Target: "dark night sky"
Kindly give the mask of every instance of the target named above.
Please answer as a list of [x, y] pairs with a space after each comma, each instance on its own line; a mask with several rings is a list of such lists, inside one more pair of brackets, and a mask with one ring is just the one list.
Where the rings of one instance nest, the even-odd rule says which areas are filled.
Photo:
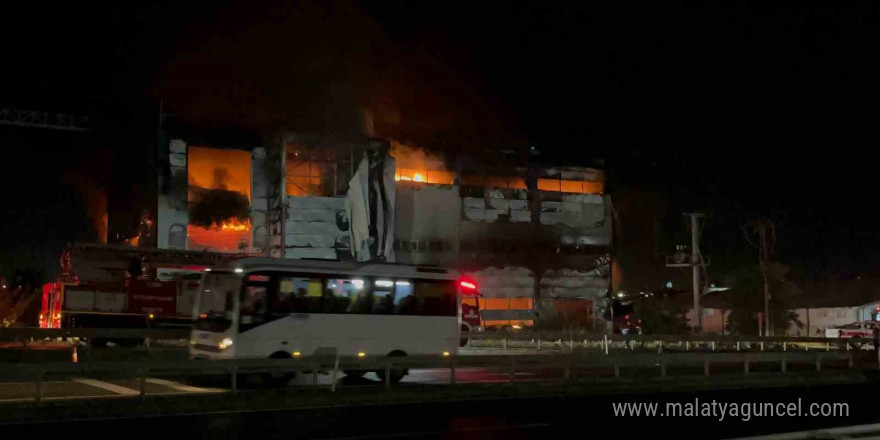
[[[155, 140], [158, 99], [180, 118], [207, 126], [267, 130], [283, 125], [317, 131], [354, 131], [353, 107], [361, 104], [376, 109], [378, 126], [390, 134], [444, 149], [538, 145], [545, 157], [582, 159], [605, 156], [624, 183], [661, 182], [668, 186], [675, 210], [707, 209], [716, 215], [706, 231], [709, 249], [716, 255], [726, 252], [726, 244], [739, 239], [737, 224], [744, 217], [764, 212], [781, 220], [781, 255], [807, 272], [835, 267], [864, 273], [876, 267], [880, 232], [873, 217], [878, 73], [878, 11], [875, 2], [780, 1], [424, 2], [415, 1], [279, 3], [229, 2], [118, 2], [98, 7], [84, 4], [34, 5], [0, 18], [5, 50], [0, 82], [0, 106], [95, 115], [102, 132], [62, 142], [46, 142], [38, 134], [23, 142], [19, 131], [11, 138], [46, 150], [107, 148], [98, 154], [137, 170], [144, 146]], [[101, 179], [137, 186], [139, 171], [119, 167]], [[51, 185], [35, 184], [24, 200], [54, 191]]]

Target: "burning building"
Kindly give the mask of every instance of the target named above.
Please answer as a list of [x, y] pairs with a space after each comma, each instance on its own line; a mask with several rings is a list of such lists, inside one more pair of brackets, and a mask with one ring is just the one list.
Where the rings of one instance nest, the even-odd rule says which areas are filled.
[[252, 168], [250, 152], [237, 150], [223, 150], [194, 146], [190, 146], [187, 153], [187, 194], [188, 206], [187, 249], [223, 251], [228, 252], [250, 252], [252, 248], [252, 238], [250, 234], [252, 230], [251, 213]]
[[[171, 140], [159, 203], [157, 232], [159, 247], [259, 254], [276, 258], [357, 260], [360, 244], [351, 240], [360, 221], [350, 202], [356, 181], [372, 209], [370, 227], [376, 227], [376, 206], [383, 206], [385, 219], [379, 219], [386, 228], [381, 241], [388, 241], [388, 249], [378, 253], [388, 260], [404, 263], [453, 267], [467, 274], [481, 286], [480, 310], [486, 325], [527, 325], [534, 322], [537, 310], [594, 315], [604, 306], [610, 282], [611, 211], [609, 198], [604, 192], [604, 175], [601, 169], [530, 164], [504, 157], [452, 157], [394, 140], [382, 143], [290, 134], [278, 137], [272, 144], [243, 148], [225, 148], [187, 143], [184, 139]], [[380, 148], [390, 153], [377, 180], [373, 159]]]
[[168, 182], [160, 182], [160, 188], [157, 233], [160, 248], [219, 251], [224, 252], [253, 252], [252, 193], [252, 152], [242, 150], [211, 148], [186, 144], [183, 140], [173, 140], [170, 145]]

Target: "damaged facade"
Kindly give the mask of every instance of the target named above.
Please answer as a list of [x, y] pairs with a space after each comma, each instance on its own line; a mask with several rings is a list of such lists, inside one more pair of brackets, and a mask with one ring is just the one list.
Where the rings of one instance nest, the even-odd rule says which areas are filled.
[[[532, 325], [537, 310], [544, 312], [562, 311], [600, 317], [610, 283], [611, 201], [604, 193], [604, 172], [591, 168], [521, 165], [512, 160], [462, 156], [451, 157], [392, 141], [384, 145], [393, 159], [383, 162], [385, 177], [381, 194], [390, 195], [382, 211], [392, 214], [381, 222], [391, 229], [383, 238], [391, 246], [380, 253], [389, 261], [456, 268], [478, 283], [482, 296], [479, 300], [482, 318], [486, 326]], [[350, 184], [365, 164], [365, 152], [381, 149], [384, 142], [363, 142], [285, 134], [269, 145], [246, 148], [224, 148], [192, 144], [183, 139], [171, 140], [158, 202], [157, 242], [160, 248], [219, 251], [266, 255], [278, 258], [357, 259], [352, 250], [352, 232], [361, 221], [352, 213]]]

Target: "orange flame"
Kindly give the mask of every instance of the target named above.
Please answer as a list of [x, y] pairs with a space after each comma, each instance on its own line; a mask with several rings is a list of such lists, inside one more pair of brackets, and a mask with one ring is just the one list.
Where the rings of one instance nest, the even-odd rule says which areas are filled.
[[210, 225], [209, 227], [197, 226], [191, 224], [187, 226], [188, 244], [190, 250], [209, 250], [221, 252], [246, 252], [249, 245], [249, 236], [252, 225], [249, 219], [242, 221], [235, 218], [230, 218], [221, 222]]
[[224, 231], [245, 231], [250, 230], [251, 226], [250, 220], [242, 222], [235, 218], [233, 218], [226, 221], [222, 221], [220, 225], [214, 225], [214, 229]]
[[442, 156], [428, 150], [414, 146], [409, 146], [392, 139], [390, 155], [395, 158], [396, 164], [395, 180], [400, 181], [436, 184], [452, 184], [454, 180], [454, 174], [447, 170]]

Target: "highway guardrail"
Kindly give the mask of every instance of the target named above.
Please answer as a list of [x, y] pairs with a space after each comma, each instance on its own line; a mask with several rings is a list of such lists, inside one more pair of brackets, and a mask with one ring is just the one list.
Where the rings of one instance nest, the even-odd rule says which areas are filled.
[[[589, 332], [533, 331], [525, 330], [462, 332], [461, 338], [470, 341], [484, 341], [498, 348], [507, 349], [512, 347], [541, 349], [555, 346], [572, 350], [576, 347], [596, 347], [605, 351], [621, 348], [633, 349], [638, 345], [644, 347], [652, 345], [659, 351], [672, 348], [688, 351], [693, 349], [712, 350], [778, 350], [787, 351], [797, 346], [806, 350], [817, 345], [827, 351], [834, 349], [850, 349], [872, 344], [874, 340], [866, 338], [847, 338], [843, 339], [819, 337], [773, 337], [703, 334], [666, 335], [612, 334]], [[144, 341], [149, 348], [150, 341], [185, 340], [189, 338], [190, 329], [162, 328], [140, 329], [134, 328], [112, 329], [84, 328], [58, 329], [26, 328], [0, 328], [0, 341], [18, 341], [27, 346], [29, 341], [64, 338], [90, 341], [100, 339], [139, 339]]]
[[670, 366], [703, 366], [702, 374], [709, 377], [714, 365], [741, 365], [743, 374], [750, 374], [752, 366], [757, 363], [779, 365], [772, 372], [785, 373], [792, 363], [808, 364], [811, 369], [820, 370], [830, 362], [846, 363], [847, 368], [853, 368], [853, 352], [798, 352], [765, 353], [751, 352], [732, 353], [708, 352], [676, 353], [655, 353], [651, 352], [619, 353], [601, 356], [586, 352], [551, 355], [521, 355], [413, 356], [392, 357], [378, 356], [357, 357], [337, 356], [303, 357], [284, 359], [252, 359], [163, 361], [147, 360], [135, 362], [131, 361], [72, 363], [20, 363], [0, 364], [0, 379], [27, 380], [36, 383], [34, 400], [38, 405], [42, 402], [47, 375], [67, 375], [84, 378], [97, 373], [111, 373], [139, 379], [141, 396], [146, 395], [146, 379], [151, 375], [199, 376], [208, 375], [226, 375], [230, 377], [231, 391], [238, 391], [238, 377], [243, 374], [277, 373], [309, 373], [317, 387], [319, 371], [331, 375], [330, 391], [335, 391], [340, 372], [348, 370], [384, 372], [384, 389], [392, 386], [392, 371], [421, 368], [450, 370], [449, 385], [456, 384], [456, 369], [468, 367], [508, 371], [508, 382], [517, 383], [517, 373], [526, 370], [541, 370], [558, 372], [548, 380], [572, 382], [572, 371], [603, 369], [617, 379], [621, 377], [620, 368], [652, 369], [664, 378]]

